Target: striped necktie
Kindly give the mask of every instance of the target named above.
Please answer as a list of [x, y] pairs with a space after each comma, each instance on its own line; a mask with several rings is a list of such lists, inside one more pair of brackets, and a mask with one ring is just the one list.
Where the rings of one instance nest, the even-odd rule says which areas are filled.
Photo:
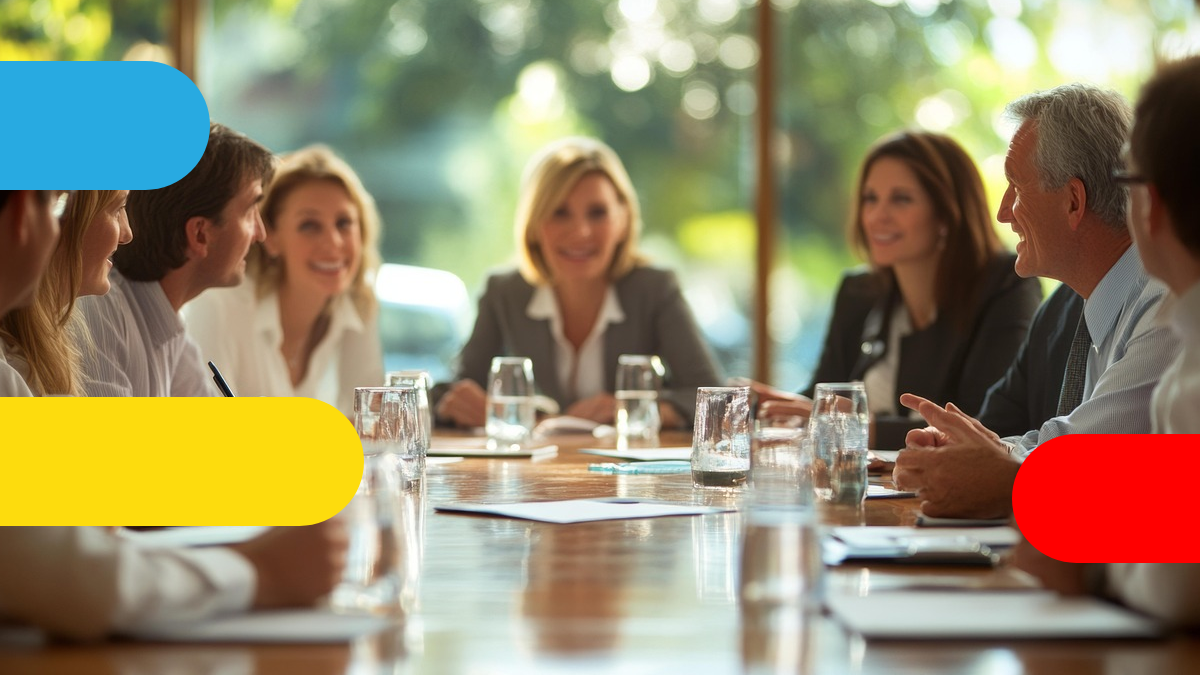
[[1062, 416], [1069, 415], [1082, 401], [1086, 376], [1088, 354], [1092, 345], [1091, 338], [1085, 318], [1082, 312], [1070, 348], [1059, 399], [1056, 416]]

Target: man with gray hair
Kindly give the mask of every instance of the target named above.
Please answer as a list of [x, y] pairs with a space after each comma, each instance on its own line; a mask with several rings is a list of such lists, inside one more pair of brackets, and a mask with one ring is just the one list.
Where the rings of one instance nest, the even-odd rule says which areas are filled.
[[1057, 415], [1023, 436], [1002, 439], [950, 403], [945, 408], [907, 393], [900, 402], [919, 412], [932, 426], [909, 433], [893, 474], [899, 487], [918, 490], [927, 516], [1000, 518], [1010, 514], [1012, 489], [1020, 462], [1039, 444], [1068, 433], [1146, 433], [1150, 431], [1149, 401], [1156, 382], [1179, 351], [1179, 343], [1169, 328], [1154, 321], [1167, 289], [1147, 276], [1127, 228], [1128, 192], [1113, 176], [1123, 168], [1121, 153], [1133, 118], [1127, 103], [1118, 94], [1078, 83], [1031, 94], [1009, 105], [1007, 112], [1021, 124], [1012, 139], [1004, 165], [1008, 185], [997, 216], [1018, 234], [1016, 271], [1022, 276], [1045, 276], [1062, 281], [1085, 299], [1083, 314], [1076, 328], [1063, 378]]

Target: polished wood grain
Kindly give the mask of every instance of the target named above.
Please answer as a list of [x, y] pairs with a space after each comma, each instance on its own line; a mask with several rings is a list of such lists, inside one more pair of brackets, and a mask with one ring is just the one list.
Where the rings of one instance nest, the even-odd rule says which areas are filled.
[[[740, 492], [692, 488], [689, 475], [616, 476], [589, 472], [587, 465], [597, 459], [575, 451], [588, 441], [564, 437], [558, 455], [547, 459], [475, 459], [430, 467], [423, 485], [406, 496], [411, 553], [406, 582], [409, 613], [397, 629], [347, 646], [181, 646], [116, 643], [87, 646], [58, 645], [0, 648], [1, 673], [198, 673], [290, 673], [330, 675], [345, 673], [794, 673], [1200, 673], [1200, 642], [1181, 637], [1152, 641], [866, 643], [826, 617], [807, 618], [795, 610], [741, 610], [738, 595], [740, 543], [744, 525], [738, 513], [562, 525], [433, 512], [432, 504], [456, 501], [494, 502], [620, 496], [739, 507]], [[911, 570], [860, 567], [834, 570], [827, 577], [830, 588], [871, 593], [927, 574], [950, 575], [972, 584], [1011, 585], [1025, 581], [1005, 571]], [[828, 511], [822, 517], [832, 524], [912, 524], [917, 503], [911, 500], [870, 500], [863, 509]], [[664, 437], [664, 444], [688, 444], [686, 435]]]

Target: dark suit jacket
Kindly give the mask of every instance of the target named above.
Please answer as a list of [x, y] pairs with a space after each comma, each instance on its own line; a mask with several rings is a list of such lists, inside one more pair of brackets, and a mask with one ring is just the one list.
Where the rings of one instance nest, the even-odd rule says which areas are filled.
[[[931, 326], [901, 338], [895, 394], [914, 393], [941, 404], [952, 401], [970, 415], [978, 413], [988, 388], [1000, 378], [1016, 354], [1042, 296], [1038, 279], [1020, 279], [1013, 270], [1015, 255], [1003, 254], [988, 264], [979, 297], [965, 331], [956, 327], [955, 318], [942, 312]], [[817, 383], [860, 380], [871, 366], [885, 356], [893, 309], [902, 301], [897, 289], [886, 290], [870, 272], [848, 273], [840, 287], [825, 344], [809, 393]], [[904, 415], [876, 416], [874, 446], [885, 450], [903, 447], [907, 431], [925, 425]]]
[[1071, 343], [1084, 305], [1083, 298], [1063, 283], [1042, 305], [1034, 316], [1027, 336], [1003, 378], [989, 389], [978, 418], [985, 426], [1003, 437], [1021, 435], [1031, 430], [1039, 429], [1044, 422], [1056, 416], [1057, 405]]
[[[614, 391], [618, 356], [625, 354], [651, 354], [660, 356], [667, 371], [661, 396], [677, 409], [689, 425], [694, 417], [696, 388], [702, 386], [721, 386], [722, 380], [672, 271], [640, 266], [615, 282], [614, 286], [625, 320], [607, 326], [604, 336], [604, 362], [606, 391]], [[548, 320], [528, 318], [526, 311], [535, 290], [517, 271], [490, 276], [479, 304], [478, 313], [472, 334], [460, 353], [456, 379], [471, 378], [486, 389], [492, 357], [501, 355], [524, 356], [532, 359], [535, 379], [539, 392], [556, 400], [564, 410], [575, 401], [560, 390], [553, 337]]]

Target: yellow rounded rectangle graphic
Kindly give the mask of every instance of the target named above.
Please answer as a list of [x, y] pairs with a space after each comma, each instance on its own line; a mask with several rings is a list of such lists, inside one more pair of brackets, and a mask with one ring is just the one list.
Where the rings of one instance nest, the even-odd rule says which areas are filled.
[[305, 525], [323, 521], [337, 514], [353, 497], [361, 480], [364, 465], [361, 444], [350, 422], [337, 409], [313, 398], [48, 398], [0, 398], [4, 440], [0, 446], [0, 525]]

